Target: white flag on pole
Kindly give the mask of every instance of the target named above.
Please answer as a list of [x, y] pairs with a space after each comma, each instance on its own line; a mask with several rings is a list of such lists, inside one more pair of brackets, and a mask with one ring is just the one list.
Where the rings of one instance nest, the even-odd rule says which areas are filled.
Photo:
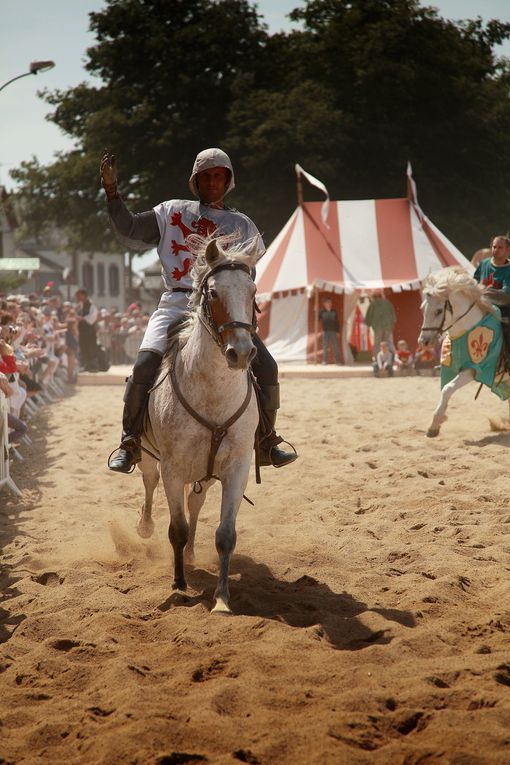
[[325, 194], [326, 198], [325, 202], [323, 204], [321, 212], [323, 223], [329, 228], [327, 221], [329, 209], [329, 193], [325, 185], [319, 180], [305, 171], [299, 164], [295, 164], [295, 169], [297, 176], [302, 175], [312, 185], [319, 189]]
[[418, 203], [417, 192], [417, 188], [412, 173], [412, 167], [410, 162], [408, 161], [406, 173], [407, 173], [407, 195], [413, 206], [421, 223], [423, 218], [423, 213]]

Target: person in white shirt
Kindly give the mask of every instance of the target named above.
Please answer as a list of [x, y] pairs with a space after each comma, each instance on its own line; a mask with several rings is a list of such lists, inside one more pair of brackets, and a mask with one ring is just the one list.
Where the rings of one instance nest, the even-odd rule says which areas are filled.
[[[249, 217], [225, 205], [224, 198], [235, 186], [232, 164], [227, 154], [219, 148], [211, 148], [198, 153], [189, 180], [189, 188], [197, 200], [172, 199], [159, 204], [149, 211], [134, 215], [127, 209], [117, 189], [117, 174], [114, 156], [107, 151], [102, 154], [100, 169], [101, 179], [107, 196], [110, 219], [117, 237], [125, 246], [136, 249], [150, 249], [156, 246], [162, 267], [162, 274], [166, 289], [162, 296], [158, 307], [150, 319], [135, 362], [132, 374], [127, 383], [124, 399], [123, 429], [120, 446], [107, 465], [115, 472], [129, 472], [141, 458], [140, 443], [144, 415], [149, 391], [153, 384], [166, 349], [168, 328], [179, 322], [185, 316], [192, 287], [191, 277], [192, 255], [186, 241], [190, 234], [207, 235], [235, 235], [238, 242], [247, 243], [257, 240], [260, 258], [266, 250], [258, 230]], [[261, 464], [279, 467], [289, 464], [297, 458], [296, 452], [287, 452], [277, 446], [284, 440], [274, 430], [279, 400], [278, 369], [276, 363], [256, 334], [253, 340], [258, 352], [251, 366], [260, 388], [261, 416], [261, 431], [264, 435], [261, 445]]]

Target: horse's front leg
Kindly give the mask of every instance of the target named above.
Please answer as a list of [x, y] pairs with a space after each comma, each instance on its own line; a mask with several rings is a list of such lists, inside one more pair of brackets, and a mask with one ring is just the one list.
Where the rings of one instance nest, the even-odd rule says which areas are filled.
[[159, 480], [158, 462], [152, 457], [144, 452], [142, 452], [142, 459], [138, 466], [142, 473], [143, 480], [145, 491], [145, 496], [144, 503], [141, 510], [141, 515], [137, 525], [137, 533], [143, 538], [149, 538], [152, 534], [154, 530], [154, 523], [152, 519], [152, 509], [154, 492]]
[[172, 585], [173, 589], [185, 590], [187, 586], [184, 573], [184, 550], [188, 537], [188, 524], [186, 519], [184, 503], [184, 485], [181, 479], [175, 477], [174, 472], [161, 462], [161, 473], [170, 512], [170, 523], [168, 533], [169, 539], [173, 549], [174, 557], [174, 580]]
[[200, 511], [205, 501], [207, 491], [214, 482], [214, 478], [202, 485], [202, 490], [198, 494], [191, 487], [187, 497], [187, 503], [189, 518], [189, 531], [188, 540], [184, 551], [185, 561], [189, 564], [193, 564], [195, 559], [194, 546], [197, 524]]
[[220, 523], [216, 531], [215, 540], [220, 563], [220, 568], [217, 586], [214, 594], [215, 604], [211, 613], [232, 614], [229, 604], [230, 596], [228, 582], [230, 559], [236, 545], [236, 530], [235, 525], [237, 515], [247, 481], [249, 466], [249, 462], [236, 472], [232, 471], [228, 476], [222, 479], [222, 498]]
[[439, 403], [434, 413], [432, 422], [426, 434], [429, 437], [436, 437], [439, 433], [441, 424], [447, 420], [446, 412], [451, 397], [456, 391], [473, 381], [474, 377], [474, 369], [467, 369], [461, 371], [457, 376], [442, 389]]

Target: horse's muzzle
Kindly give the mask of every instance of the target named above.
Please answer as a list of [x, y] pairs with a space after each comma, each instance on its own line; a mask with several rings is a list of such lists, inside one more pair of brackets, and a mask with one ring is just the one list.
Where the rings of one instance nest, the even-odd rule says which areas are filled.
[[256, 354], [256, 349], [250, 339], [249, 343], [232, 345], [228, 344], [224, 354], [229, 368], [235, 370], [246, 370]]
[[424, 346], [433, 345], [437, 339], [438, 335], [438, 330], [422, 330], [419, 335], [418, 339], [418, 343]]

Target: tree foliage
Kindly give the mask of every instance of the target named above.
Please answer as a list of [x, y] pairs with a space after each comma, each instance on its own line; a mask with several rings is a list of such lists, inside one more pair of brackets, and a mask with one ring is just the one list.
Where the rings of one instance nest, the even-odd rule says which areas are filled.
[[301, 24], [299, 31], [270, 35], [248, 0], [108, 0], [105, 10], [90, 15], [97, 43], [88, 50], [87, 69], [99, 82], [43, 95], [54, 110], [50, 118], [75, 140], [77, 148], [44, 167], [32, 159], [12, 174], [20, 181], [26, 218], [32, 232], [41, 232], [48, 223], [67, 227], [72, 245], [100, 249], [117, 246], [109, 233], [97, 168], [100, 151], [106, 146], [118, 156], [121, 190], [133, 209], [146, 209], [164, 199], [188, 195], [187, 181], [195, 153], [208, 146], [222, 146], [233, 156], [238, 188], [232, 201], [254, 218], [269, 242], [295, 205], [293, 165], [297, 162], [326, 183], [333, 198], [367, 198], [404, 195], [406, 161], [411, 160], [422, 204], [428, 215], [468, 254], [486, 241], [490, 234], [509, 229], [507, 178], [510, 168], [510, 71], [508, 62], [495, 56], [495, 46], [510, 36], [510, 25], [494, 20], [484, 25], [480, 19], [452, 23], [416, 0], [308, 0], [290, 16]]

